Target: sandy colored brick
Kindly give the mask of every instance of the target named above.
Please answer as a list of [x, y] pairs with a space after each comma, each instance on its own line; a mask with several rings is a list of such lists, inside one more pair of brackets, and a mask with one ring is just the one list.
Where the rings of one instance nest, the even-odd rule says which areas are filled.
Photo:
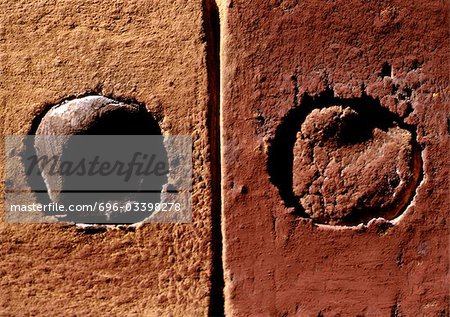
[[[117, 229], [92, 233], [74, 226], [61, 224], [17, 225], [0, 223], [0, 316], [38, 315], [43, 316], [117, 316], [204, 315], [208, 313], [211, 269], [211, 180], [207, 121], [209, 100], [206, 61], [206, 45], [203, 34], [203, 1], [101, 1], [0, 1], [0, 122], [2, 135], [27, 134], [32, 128], [33, 121], [42, 111], [66, 98], [93, 93], [113, 98], [134, 100], [145, 105], [158, 120], [165, 135], [187, 134], [192, 136], [194, 147], [193, 224], [147, 224], [135, 230]], [[4, 156], [3, 141], [0, 153]], [[1, 163], [0, 173], [5, 169]]]

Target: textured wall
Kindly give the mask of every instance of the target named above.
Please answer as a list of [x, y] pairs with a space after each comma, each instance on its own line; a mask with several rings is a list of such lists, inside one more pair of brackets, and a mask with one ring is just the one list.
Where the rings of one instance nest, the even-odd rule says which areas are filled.
[[[319, 316], [449, 316], [449, 222], [448, 159], [449, 139], [447, 118], [449, 113], [449, 54], [448, 1], [324, 1], [307, 0], [303, 1], [230, 1], [226, 10], [223, 79], [223, 162], [226, 310], [230, 315]], [[379, 216], [393, 221], [370, 221]]]
[[[193, 140], [193, 224], [146, 224], [140, 227], [94, 228], [88, 229], [69, 224], [11, 224], [0, 222], [0, 316], [167, 316], [227, 315], [232, 316], [450, 316], [448, 213], [450, 209], [448, 152], [450, 144], [449, 29], [449, 4], [445, 1], [284, 0], [252, 1], [149, 1], [145, 0], [125, 1], [19, 1], [0, 0], [0, 123], [2, 136], [33, 133], [49, 107], [67, 99], [93, 94], [144, 105], [157, 120], [163, 135], [190, 134]], [[0, 214], [4, 216], [4, 180], [2, 176]], [[2, 138], [0, 156], [5, 157]]]
[[131, 99], [146, 105], [151, 113], [157, 118], [164, 135], [187, 134], [192, 136], [194, 145], [193, 224], [152, 224], [133, 230], [109, 230], [92, 234], [70, 225], [22, 225], [0, 224], [0, 315], [39, 315], [58, 316], [81, 315], [145, 315], [176, 314], [204, 315], [208, 312], [211, 268], [211, 179], [207, 125], [208, 103], [208, 85], [206, 63], [206, 45], [203, 33], [203, 6], [201, 1], [130, 1], [4, 1], [0, 2], [0, 115], [2, 135], [26, 134], [31, 130], [34, 118], [50, 106], [68, 97], [94, 93], [118, 99]]

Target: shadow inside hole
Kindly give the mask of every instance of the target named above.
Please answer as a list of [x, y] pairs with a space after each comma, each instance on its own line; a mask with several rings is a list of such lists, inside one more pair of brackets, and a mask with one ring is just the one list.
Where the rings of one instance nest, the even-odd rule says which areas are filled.
[[384, 78], [385, 77], [391, 77], [392, 75], [392, 66], [387, 62], [385, 62], [382, 67], [380, 75]]
[[[302, 96], [298, 106], [290, 110], [282, 120], [275, 133], [274, 137], [269, 146], [267, 169], [270, 180], [277, 188], [286, 207], [294, 209], [292, 214], [304, 218], [310, 218], [300, 203], [300, 198], [293, 193], [293, 174], [294, 148], [297, 138], [297, 134], [306, 118], [314, 109], [321, 109], [333, 106], [349, 107], [358, 114], [346, 120], [340, 129], [330, 129], [328, 137], [333, 133], [339, 132], [335, 139], [339, 146], [355, 144], [370, 140], [373, 136], [373, 131], [375, 127], [384, 131], [395, 126], [408, 130], [412, 134], [413, 144], [414, 160], [420, 161], [420, 146], [415, 142], [416, 136], [414, 127], [403, 123], [400, 117], [382, 106], [378, 100], [366, 95], [359, 98], [352, 98], [344, 99], [334, 97], [333, 90], [328, 90], [323, 93], [313, 97], [306, 94]], [[376, 216], [379, 210], [367, 210], [363, 213], [359, 212], [354, 213], [357, 218], [342, 219], [346, 224], [352, 225], [367, 221]]]

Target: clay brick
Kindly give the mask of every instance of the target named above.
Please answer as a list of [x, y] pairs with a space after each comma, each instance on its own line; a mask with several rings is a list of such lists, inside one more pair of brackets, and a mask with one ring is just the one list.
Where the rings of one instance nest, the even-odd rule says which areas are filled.
[[[135, 229], [82, 229], [73, 225], [55, 224], [24, 225], [0, 223], [0, 316], [36, 315], [45, 316], [67, 316], [84, 315], [113, 316], [206, 315], [209, 309], [212, 252], [210, 240], [211, 232], [211, 176], [208, 119], [209, 112], [208, 71], [206, 63], [206, 44], [203, 31], [205, 14], [202, 1], [102, 1], [1, 1], [0, 7], [0, 118], [2, 135], [26, 134], [35, 129], [44, 112], [64, 99], [94, 94], [145, 105], [157, 120], [163, 133], [168, 135], [187, 134], [192, 136], [194, 145], [193, 224], [148, 224]], [[3, 181], [0, 187], [2, 193], [1, 214], [3, 219]], [[0, 163], [0, 171], [3, 175], [4, 165]], [[0, 152], [4, 157], [3, 140]]]
[[448, 164], [449, 136], [447, 118], [450, 110], [449, 93], [448, 3], [440, 1], [304, 1], [228, 1], [224, 23], [222, 142], [224, 256], [226, 313], [235, 316], [265, 315], [283, 316], [447, 316], [449, 312], [449, 225]]

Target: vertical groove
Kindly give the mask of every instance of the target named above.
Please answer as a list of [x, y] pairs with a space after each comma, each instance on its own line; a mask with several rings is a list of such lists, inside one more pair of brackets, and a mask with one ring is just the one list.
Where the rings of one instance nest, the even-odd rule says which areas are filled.
[[211, 209], [211, 236], [212, 258], [210, 302], [208, 316], [224, 316], [224, 282], [222, 256], [221, 208], [221, 164], [220, 141], [220, 34], [220, 20], [218, 7], [214, 0], [203, 0], [204, 28], [204, 34], [206, 42], [206, 56], [208, 83], [208, 91], [209, 95], [207, 124], [209, 132], [209, 136], [211, 165], [211, 192], [212, 196]]

